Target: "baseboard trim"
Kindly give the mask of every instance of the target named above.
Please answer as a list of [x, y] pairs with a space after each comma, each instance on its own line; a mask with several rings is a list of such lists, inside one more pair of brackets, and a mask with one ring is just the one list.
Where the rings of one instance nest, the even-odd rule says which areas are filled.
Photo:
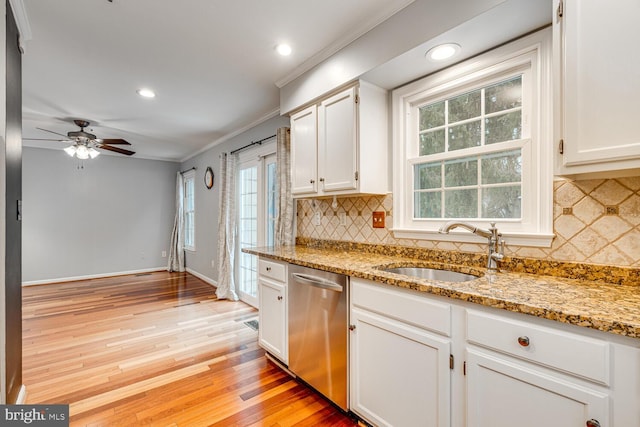
[[153, 268], [127, 271], [97, 274], [93, 275], [77, 276], [58, 278], [41, 280], [21, 282], [23, 287], [30, 286], [38, 285], [53, 284], [63, 282], [75, 281], [93, 279], [110, 277], [143, 273], [153, 272], [166, 270], [166, 267], [157, 267]]
[[187, 267], [186, 270], [189, 273], [197, 277], [205, 282], [210, 285], [217, 288], [217, 281], [212, 279], [207, 276], [200, 273], [192, 269]]

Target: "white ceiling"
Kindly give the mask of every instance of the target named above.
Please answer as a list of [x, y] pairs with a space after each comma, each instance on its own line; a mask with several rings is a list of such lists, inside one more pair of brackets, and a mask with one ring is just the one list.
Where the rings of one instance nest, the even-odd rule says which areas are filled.
[[[23, 0], [33, 36], [26, 44], [23, 59], [23, 138], [47, 138], [56, 136], [35, 128], [42, 128], [63, 134], [76, 129], [72, 119], [82, 118], [93, 122], [89, 129], [100, 138], [125, 138], [138, 157], [180, 161], [214, 144], [225, 140], [279, 113], [279, 89], [414, 1], [407, 0], [183, 0], [179, 2], [166, 0]], [[388, 90], [450, 64], [434, 64], [424, 60], [424, 52], [437, 43], [455, 41], [463, 46], [461, 60], [472, 56], [551, 22], [551, 0], [499, 0], [495, 7], [369, 71], [362, 77]], [[280, 57], [273, 49], [280, 42], [290, 43], [294, 51], [290, 57]], [[67, 145], [60, 142], [23, 141], [25, 145], [60, 149]], [[155, 99], [144, 99], [135, 94], [139, 87], [150, 87], [158, 93]], [[419, 0], [437, 8], [439, 0]], [[426, 26], [436, 14], [424, 18]]]
[[[59, 0], [53, 1], [23, 0], [32, 35], [26, 43], [23, 58], [23, 138], [47, 138], [56, 136], [35, 128], [42, 128], [63, 134], [77, 129], [71, 120], [81, 118], [93, 122], [89, 129], [100, 138], [123, 138], [129, 141], [137, 157], [180, 160], [217, 141], [221, 141], [267, 118], [278, 114], [280, 85], [296, 77], [407, 5], [414, 0], [180, 0]], [[274, 52], [275, 45], [282, 42], [291, 44], [294, 51], [290, 57], [281, 57]], [[144, 99], [135, 94], [139, 87], [150, 87], [158, 93], [155, 99]], [[25, 141], [25, 145], [63, 149], [64, 143]]]

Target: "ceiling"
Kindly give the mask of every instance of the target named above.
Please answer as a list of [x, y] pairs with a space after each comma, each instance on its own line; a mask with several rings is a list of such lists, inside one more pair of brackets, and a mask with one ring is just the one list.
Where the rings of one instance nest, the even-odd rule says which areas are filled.
[[[101, 138], [123, 138], [129, 141], [136, 157], [180, 161], [230, 138], [279, 113], [280, 88], [292, 81], [413, 2], [415, 0], [183, 0], [179, 2], [166, 0], [22, 0], [32, 33], [31, 39], [24, 43], [23, 68], [23, 138], [51, 138], [56, 136], [36, 128], [46, 129], [62, 134], [76, 129], [72, 119], [88, 119], [92, 124], [87, 130]], [[489, 10], [365, 73], [362, 77], [388, 90], [452, 64], [435, 64], [424, 60], [424, 53], [436, 43], [454, 41], [463, 46], [461, 60], [551, 23], [551, 0], [496, 0]], [[68, 144], [49, 141], [24, 141], [25, 146], [62, 149]], [[274, 48], [284, 41], [293, 47], [292, 55], [285, 57], [277, 55]], [[143, 99], [135, 91], [142, 87], [152, 88], [158, 95], [153, 99]], [[440, 0], [416, 0], [435, 8]]]
[[[23, 0], [32, 38], [24, 43], [23, 68], [23, 138], [49, 138], [55, 135], [36, 129], [41, 128], [64, 134], [77, 129], [72, 119], [86, 119], [92, 123], [88, 130], [101, 138], [123, 138], [129, 141], [137, 157], [179, 161], [211, 145], [224, 140], [268, 118], [279, 114], [279, 86], [285, 84], [403, 8], [414, 0], [272, 0], [268, 1], [188, 0], [175, 1], [163, 0]], [[282, 42], [290, 43], [294, 52], [288, 58], [277, 55], [273, 47]], [[60, 149], [68, 145], [61, 142], [24, 141], [25, 145]], [[158, 95], [153, 99], [142, 99], [135, 91], [142, 87], [152, 88]]]

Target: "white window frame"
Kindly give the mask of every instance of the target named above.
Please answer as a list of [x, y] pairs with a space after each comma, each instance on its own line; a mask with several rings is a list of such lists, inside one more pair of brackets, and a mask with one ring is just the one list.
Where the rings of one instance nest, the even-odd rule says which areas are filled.
[[[195, 192], [196, 188], [195, 183], [195, 170], [191, 170], [183, 174], [183, 212], [185, 228], [184, 231], [184, 249], [188, 251], [194, 252], [196, 251], [195, 230], [196, 226], [195, 223], [196, 201]], [[187, 185], [192, 185], [193, 189], [192, 193], [193, 199], [193, 210], [191, 211], [187, 210], [188, 203], [187, 196], [188, 196]], [[188, 223], [186, 219], [188, 215], [192, 215], [192, 230], [187, 230], [186, 225]], [[188, 234], [191, 233], [191, 244], [187, 244], [188, 240]]]
[[[424, 240], [486, 243], [486, 240], [467, 231], [458, 229], [447, 234], [437, 232], [448, 219], [426, 219], [413, 217], [413, 165], [425, 161], [418, 158], [418, 106], [444, 99], [486, 86], [519, 74], [523, 74], [523, 122], [522, 139], [514, 141], [456, 151], [455, 158], [506, 150], [508, 146], [522, 149], [522, 219], [496, 219], [498, 229], [502, 232], [507, 244], [527, 246], [550, 247], [553, 236], [553, 163], [551, 41], [551, 29], [545, 29], [402, 87], [393, 91], [393, 202], [394, 210], [392, 231], [396, 238], [420, 239]], [[463, 219], [480, 227], [489, 227], [490, 219]], [[452, 153], [442, 153], [442, 159], [450, 157]], [[433, 155], [429, 158], [438, 161], [438, 155]]]

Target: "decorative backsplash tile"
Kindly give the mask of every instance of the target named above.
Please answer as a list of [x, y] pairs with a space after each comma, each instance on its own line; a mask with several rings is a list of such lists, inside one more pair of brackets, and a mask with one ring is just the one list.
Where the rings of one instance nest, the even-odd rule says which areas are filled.
[[[517, 247], [506, 247], [506, 253], [517, 257], [635, 267], [640, 266], [640, 177], [571, 181], [559, 180], [554, 183], [554, 231], [556, 235], [551, 248]], [[465, 243], [441, 242], [407, 239], [396, 239], [389, 230], [393, 225], [392, 195], [337, 198], [337, 208], [332, 209], [332, 199], [298, 200], [297, 237], [379, 244], [388, 244], [422, 248], [478, 253], [485, 253], [486, 249], [484, 245]], [[372, 214], [375, 210], [386, 212], [385, 228], [372, 228]], [[320, 225], [314, 225], [313, 219], [316, 212], [321, 212]], [[343, 211], [346, 219], [344, 226], [340, 223]]]

